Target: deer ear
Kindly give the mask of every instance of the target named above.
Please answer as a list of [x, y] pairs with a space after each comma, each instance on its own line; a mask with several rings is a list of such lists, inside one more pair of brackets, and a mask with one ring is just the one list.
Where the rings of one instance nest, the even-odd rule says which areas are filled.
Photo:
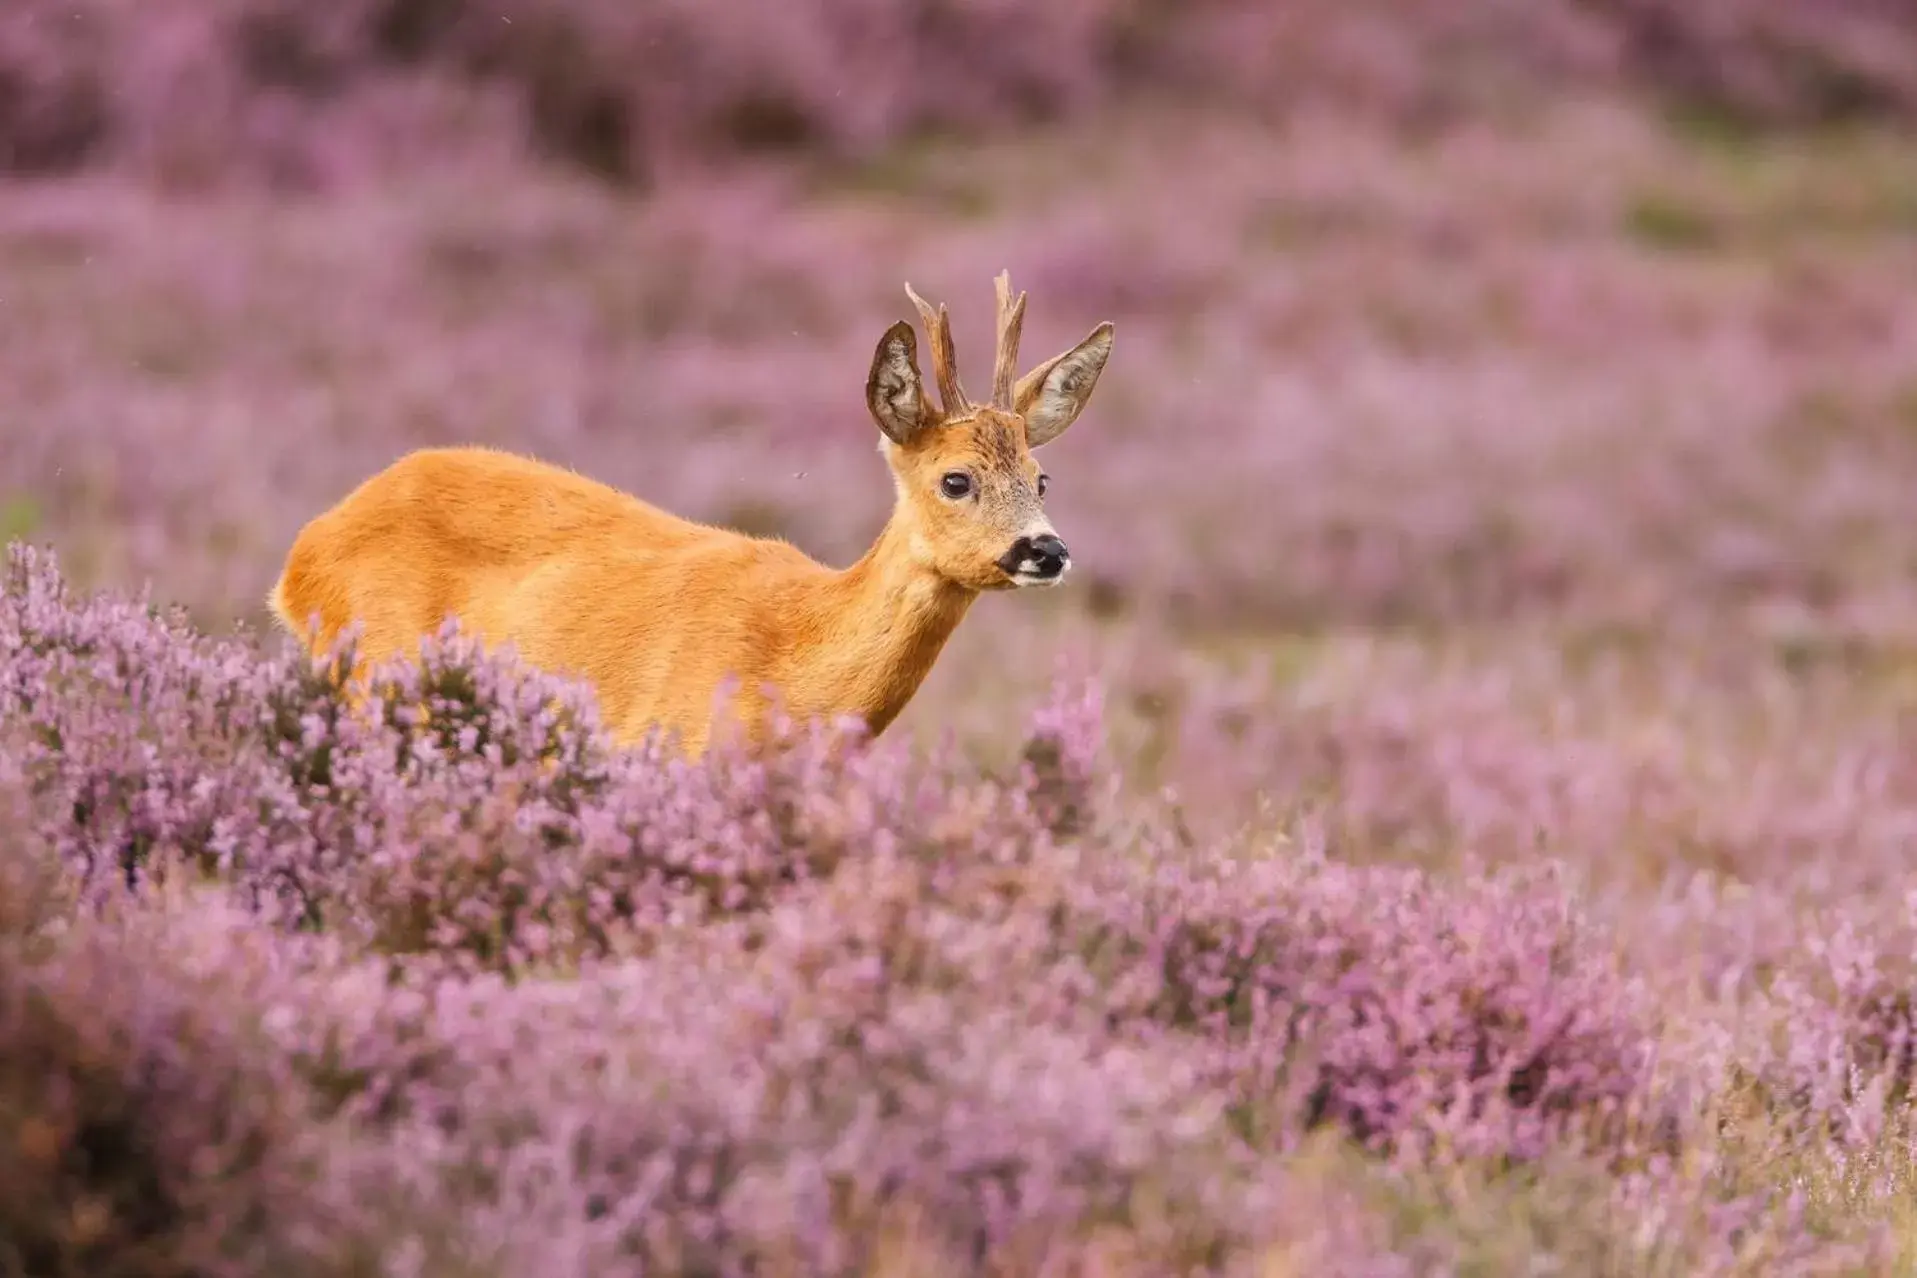
[[1019, 381], [1014, 394], [1014, 407], [1026, 420], [1028, 446], [1035, 449], [1056, 439], [1076, 420], [1088, 402], [1112, 350], [1114, 326], [1107, 321], [1097, 326], [1081, 343], [1029, 372]]
[[927, 416], [920, 371], [916, 361], [916, 340], [911, 324], [900, 320], [889, 328], [878, 343], [869, 375], [866, 393], [869, 410], [882, 433], [894, 442], [903, 445], [924, 427]]

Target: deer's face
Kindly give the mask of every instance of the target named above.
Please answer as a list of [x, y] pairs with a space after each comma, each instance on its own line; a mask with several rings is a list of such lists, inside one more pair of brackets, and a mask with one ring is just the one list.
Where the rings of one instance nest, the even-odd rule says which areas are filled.
[[935, 407], [923, 389], [912, 326], [901, 320], [879, 341], [867, 386], [867, 404], [884, 437], [882, 449], [893, 472], [921, 561], [953, 583], [978, 591], [1058, 584], [1071, 565], [1070, 555], [1042, 508], [1048, 480], [1032, 452], [1062, 435], [1084, 410], [1111, 351], [1113, 328], [1102, 323], [1082, 342], [1013, 380], [1025, 295], [1011, 298], [1008, 278], [999, 276], [999, 338], [991, 404], [973, 405], [959, 386], [944, 308], [936, 312], [907, 287], [929, 330], [942, 407]]
[[1027, 444], [1027, 422], [1016, 414], [981, 407], [973, 415], [923, 431], [907, 446], [885, 446], [901, 495], [923, 540], [922, 553], [941, 576], [975, 591], [1058, 584], [1071, 566], [1068, 550], [1044, 511], [1043, 502], [1049, 481]]

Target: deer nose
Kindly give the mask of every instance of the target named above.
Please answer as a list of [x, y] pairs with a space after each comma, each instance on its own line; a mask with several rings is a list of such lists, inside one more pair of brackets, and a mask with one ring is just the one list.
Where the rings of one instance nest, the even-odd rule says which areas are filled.
[[1059, 577], [1070, 563], [1069, 550], [1059, 537], [1049, 533], [1034, 537], [1020, 537], [1001, 560], [1000, 565], [1009, 575], [1049, 579]]
[[1037, 559], [1041, 575], [1054, 576], [1062, 572], [1070, 562], [1069, 550], [1057, 535], [1046, 534], [1032, 540], [1030, 546], [1032, 555]]

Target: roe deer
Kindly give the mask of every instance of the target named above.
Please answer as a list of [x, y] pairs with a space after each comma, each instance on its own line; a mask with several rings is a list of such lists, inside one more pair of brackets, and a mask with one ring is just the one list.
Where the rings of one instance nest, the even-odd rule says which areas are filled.
[[1069, 552], [1042, 510], [1047, 481], [1030, 451], [1059, 437], [1084, 410], [1112, 350], [1114, 326], [1101, 322], [1082, 342], [1017, 378], [1016, 363], [1027, 298], [997, 276], [997, 351], [989, 404], [973, 404], [960, 386], [948, 316], [905, 287], [925, 326], [941, 404], [934, 408], [922, 385], [913, 327], [900, 320], [883, 333], [870, 368], [865, 395], [897, 491], [893, 513], [870, 551], [843, 571], [823, 567], [789, 543], [689, 521], [565, 469], [481, 446], [414, 451], [369, 479], [299, 532], [268, 602], [278, 621], [319, 655], [355, 620], [361, 625], [358, 664], [399, 656], [454, 616], [487, 647], [509, 642], [531, 666], [583, 678], [597, 692], [602, 720], [616, 739], [631, 745], [656, 728], [676, 735], [681, 753], [697, 758], [710, 742], [722, 687], [734, 686], [731, 708], [751, 744], [763, 742], [774, 704], [794, 720], [853, 715], [876, 737], [901, 713], [979, 592], [1058, 583], [1070, 566]]

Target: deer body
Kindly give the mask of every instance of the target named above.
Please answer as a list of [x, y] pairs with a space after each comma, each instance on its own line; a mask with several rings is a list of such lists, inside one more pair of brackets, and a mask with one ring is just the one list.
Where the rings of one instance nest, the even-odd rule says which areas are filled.
[[999, 358], [993, 406], [972, 406], [958, 386], [946, 317], [909, 292], [930, 330], [944, 408], [934, 408], [922, 393], [912, 328], [896, 323], [880, 341], [867, 382], [867, 400], [899, 495], [892, 515], [868, 553], [844, 570], [824, 567], [787, 542], [692, 522], [564, 468], [478, 446], [428, 449], [409, 454], [366, 481], [299, 533], [268, 601], [279, 622], [321, 653], [352, 623], [359, 624], [358, 667], [411, 653], [452, 614], [487, 646], [509, 643], [529, 664], [590, 683], [613, 736], [630, 743], [663, 728], [694, 758], [711, 741], [721, 690], [732, 689], [729, 710], [753, 741], [762, 740], [774, 705], [797, 720], [851, 714], [879, 734], [902, 712], [971, 605], [982, 591], [1057, 583], [1070, 563], [1039, 503], [1043, 482], [1029, 449], [1060, 434], [1081, 411], [1110, 352], [1109, 324], [1014, 385], [1009, 374], [1024, 306], [1001, 274]]

